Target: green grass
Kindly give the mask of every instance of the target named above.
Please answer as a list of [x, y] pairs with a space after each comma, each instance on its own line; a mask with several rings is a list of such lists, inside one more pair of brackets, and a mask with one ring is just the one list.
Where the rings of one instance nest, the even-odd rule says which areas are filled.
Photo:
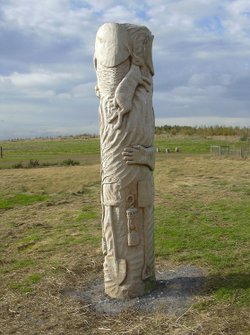
[[5, 273], [9, 273], [20, 270], [33, 267], [35, 263], [34, 260], [25, 258], [23, 259], [13, 259], [6, 262], [5, 260], [0, 260], [0, 262], [2, 265], [1, 269], [0, 267], [0, 272]]
[[224, 140], [210, 139], [186, 137], [182, 138], [176, 137], [168, 137], [163, 135], [155, 136], [154, 146], [159, 148], [161, 152], [165, 152], [166, 148], [170, 149], [170, 152], [175, 152], [175, 148], [178, 147], [181, 153], [192, 154], [201, 154], [210, 153], [210, 145], [223, 145], [240, 146], [241, 142], [239, 141], [235, 143], [231, 140]]
[[250, 306], [250, 277], [249, 246], [250, 226], [249, 222], [250, 214], [250, 205], [248, 197], [242, 193], [240, 198], [231, 201], [226, 197], [211, 201], [205, 204], [191, 196], [185, 200], [176, 198], [170, 205], [157, 205], [155, 212], [155, 234], [156, 256], [162, 258], [170, 258], [178, 263], [190, 263], [209, 268], [213, 274], [212, 278], [208, 278], [208, 287], [213, 289], [215, 301], [225, 301], [228, 303]]
[[19, 291], [21, 293], [25, 294], [30, 293], [33, 291], [34, 287], [35, 284], [39, 283], [39, 282], [41, 279], [41, 275], [37, 273], [35, 273], [33, 274], [26, 277], [26, 278], [19, 282], [13, 281], [10, 282], [9, 286], [11, 289]]
[[[66, 161], [79, 162], [81, 165], [97, 163], [99, 160], [100, 147], [99, 138], [86, 138], [88, 139], [73, 138], [69, 137], [64, 139], [56, 140], [41, 140], [37, 139], [33, 140], [7, 141], [0, 141], [0, 144], [3, 148], [3, 157], [0, 161], [0, 168], [18, 168], [30, 166], [30, 162], [34, 162], [39, 161], [39, 166], [45, 166], [65, 164]], [[239, 141], [227, 140], [207, 139], [195, 137], [171, 137], [164, 135], [156, 135], [154, 145], [159, 148], [161, 152], [165, 152], [165, 148], [169, 148], [173, 153], [176, 147], [180, 147], [180, 152], [186, 154], [202, 154], [209, 153], [211, 145], [234, 145], [239, 146], [244, 143]]]
[[94, 206], [85, 205], [82, 210], [79, 214], [76, 220], [78, 221], [76, 222], [83, 222], [90, 219], [96, 219], [98, 217], [97, 213], [96, 208], [92, 207]]
[[[250, 231], [249, 219], [250, 215], [250, 205], [247, 198], [243, 198], [234, 203], [228, 201], [228, 199], [220, 199], [206, 204], [206, 206], [198, 200], [192, 199], [192, 203], [187, 200], [184, 203], [175, 198], [175, 204], [171, 203], [171, 207], [161, 205], [156, 207], [155, 213], [156, 219], [156, 224], [155, 233], [160, 242], [159, 249], [159, 253], [163, 255], [172, 251], [178, 252], [184, 250], [188, 250], [191, 259], [193, 256], [193, 251], [200, 251], [203, 256], [205, 251], [222, 250], [226, 247], [230, 247], [239, 244], [248, 243], [249, 239]], [[230, 254], [224, 256], [230, 258]]]
[[88, 154], [90, 155], [99, 153], [99, 138], [81, 139], [76, 139], [66, 138], [68, 139], [56, 140], [30, 140], [10, 141], [0, 142], [3, 147], [3, 156], [9, 155], [12, 156], [26, 157], [32, 155], [33, 157], [46, 155], [47, 156], [55, 156], [61, 154], [69, 153], [76, 154]]
[[49, 198], [48, 195], [43, 195], [31, 194], [19, 193], [21, 194], [16, 194], [12, 196], [6, 196], [0, 195], [0, 209], [9, 209], [13, 208], [17, 206], [27, 206], [33, 204], [37, 202], [41, 202], [45, 201]]
[[53, 140], [31, 140], [9, 141], [0, 141], [0, 144], [3, 148], [3, 157], [0, 161], [0, 168], [10, 168], [15, 166], [20, 167], [24, 167], [28, 166], [30, 161], [39, 161], [40, 165], [45, 165], [66, 164], [62, 162], [69, 160], [74, 161], [80, 161], [81, 164], [91, 164], [94, 162], [98, 161], [100, 149], [99, 148], [99, 138], [93, 138], [83, 139], [65, 138], [67, 139]]

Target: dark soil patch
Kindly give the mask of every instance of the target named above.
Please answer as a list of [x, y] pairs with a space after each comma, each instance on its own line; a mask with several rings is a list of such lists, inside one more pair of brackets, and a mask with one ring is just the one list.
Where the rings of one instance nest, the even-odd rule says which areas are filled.
[[110, 299], [104, 292], [103, 278], [98, 278], [88, 284], [85, 288], [78, 290], [71, 288], [65, 288], [62, 292], [63, 295], [70, 297], [79, 301], [93, 311], [99, 314], [117, 314], [133, 310], [149, 313], [165, 313], [169, 315], [174, 315], [178, 316], [183, 314], [191, 306], [193, 298], [203, 287], [204, 277], [201, 270], [192, 266], [187, 266], [183, 267], [179, 267], [173, 270], [156, 271], [156, 280], [157, 278], [156, 288], [149, 294], [142, 297], [125, 300]]

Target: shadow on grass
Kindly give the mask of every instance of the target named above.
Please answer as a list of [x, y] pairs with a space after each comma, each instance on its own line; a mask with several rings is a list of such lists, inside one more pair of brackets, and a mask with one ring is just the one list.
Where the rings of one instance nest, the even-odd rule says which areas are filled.
[[250, 273], [242, 273], [232, 274], [234, 273], [223, 276], [224, 275], [220, 274], [209, 276], [204, 278], [208, 294], [209, 293], [217, 290], [223, 288], [232, 290], [237, 289], [249, 289], [250, 287]]
[[192, 276], [194, 277], [184, 276], [177, 277], [170, 279], [162, 279], [157, 281], [158, 288], [164, 287], [168, 287], [169, 291], [178, 291], [183, 293], [192, 295], [199, 291], [199, 294], [207, 295], [215, 292], [219, 290], [223, 289], [231, 291], [240, 289], [245, 290], [250, 289], [250, 273], [243, 273], [239, 274], [231, 274], [224, 276], [219, 274], [206, 277], [207, 276]]

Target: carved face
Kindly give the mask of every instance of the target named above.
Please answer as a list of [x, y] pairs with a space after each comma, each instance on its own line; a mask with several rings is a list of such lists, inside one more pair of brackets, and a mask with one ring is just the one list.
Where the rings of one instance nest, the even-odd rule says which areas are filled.
[[152, 58], [152, 45], [153, 37], [147, 28], [143, 27], [137, 30], [139, 31], [134, 35], [133, 40], [133, 50], [132, 54], [133, 58], [133, 62], [137, 65], [142, 66], [147, 66], [153, 76], [154, 72]]

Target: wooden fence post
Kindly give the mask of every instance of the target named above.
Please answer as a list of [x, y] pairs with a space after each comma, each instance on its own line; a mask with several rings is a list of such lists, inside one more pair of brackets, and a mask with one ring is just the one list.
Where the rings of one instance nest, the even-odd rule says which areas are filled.
[[3, 147], [1, 145], [0, 150], [0, 155], [2, 159], [3, 157]]
[[244, 157], [243, 153], [243, 149], [241, 145], [240, 150], [240, 157], [243, 158]]

